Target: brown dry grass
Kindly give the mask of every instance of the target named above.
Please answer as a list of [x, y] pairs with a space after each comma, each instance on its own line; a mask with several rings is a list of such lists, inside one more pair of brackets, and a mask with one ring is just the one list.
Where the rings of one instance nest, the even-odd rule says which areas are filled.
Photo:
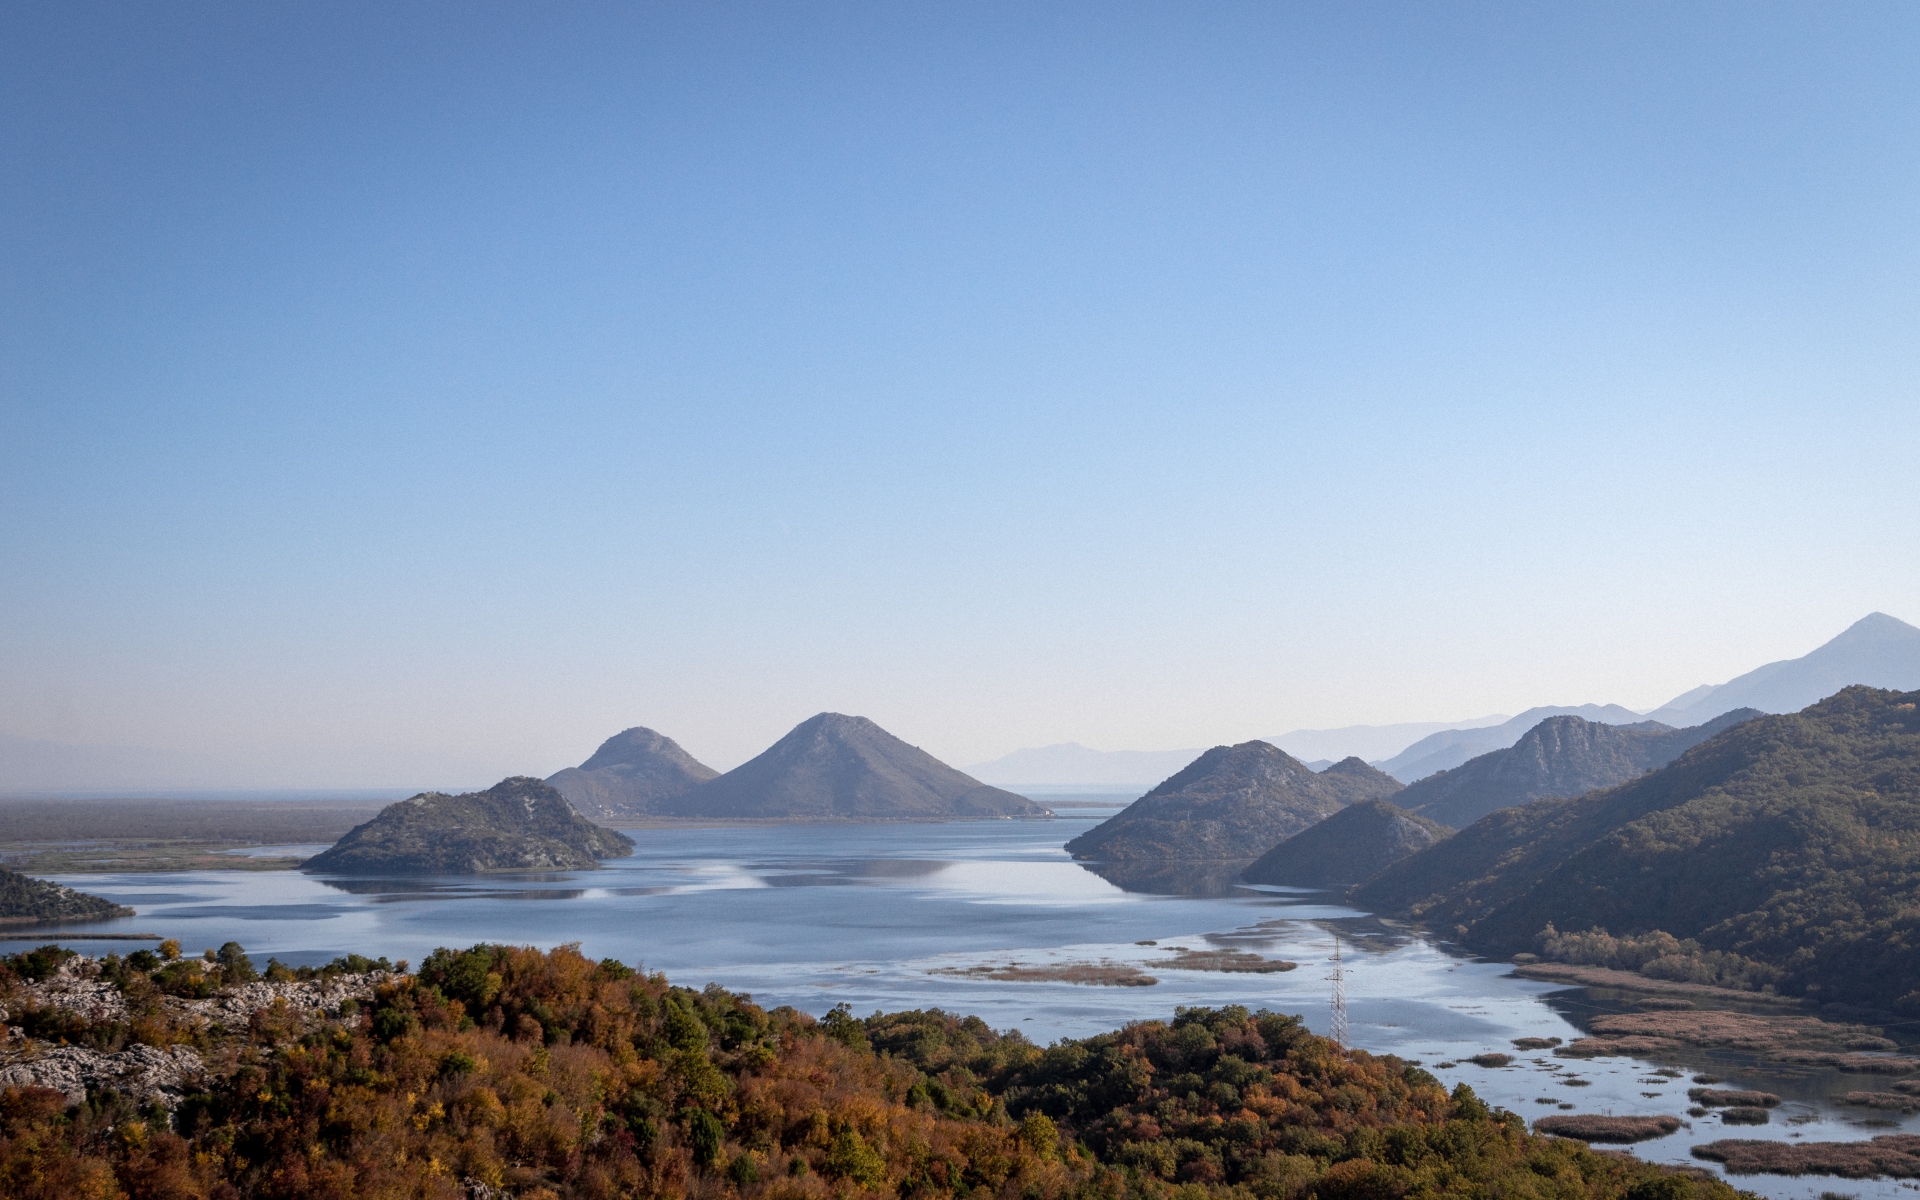
[[1723, 1124], [1768, 1124], [1771, 1118], [1769, 1110], [1763, 1107], [1747, 1106], [1738, 1106], [1721, 1110], [1720, 1115]]
[[1503, 1053], [1491, 1052], [1472, 1056], [1467, 1060], [1479, 1066], [1490, 1068], [1505, 1067], [1513, 1061], [1513, 1056]]
[[1689, 1098], [1700, 1104], [1711, 1107], [1752, 1106], [1773, 1108], [1781, 1103], [1780, 1097], [1774, 1094], [1755, 1090], [1735, 1090], [1698, 1087], [1689, 1090]]
[[1156, 985], [1160, 980], [1131, 965], [1103, 961], [1098, 963], [1078, 962], [1032, 965], [1014, 963], [934, 970], [933, 974], [1016, 982], [1058, 982], [1094, 986], [1138, 987]]
[[1905, 1094], [1870, 1091], [1850, 1091], [1840, 1098], [1843, 1104], [1890, 1110], [1905, 1111], [1920, 1110], [1920, 1097]]
[[1297, 969], [1298, 963], [1276, 959], [1267, 959], [1247, 951], [1232, 949], [1195, 950], [1179, 948], [1170, 948], [1176, 951], [1172, 958], [1164, 963], [1166, 967], [1176, 969], [1238, 973], [1275, 973]]
[[1883, 1175], [1899, 1178], [1920, 1178], [1920, 1135], [1899, 1135], [1880, 1136], [1865, 1142], [1808, 1142], [1792, 1143], [1767, 1140], [1725, 1139], [1693, 1147], [1695, 1157], [1722, 1163], [1730, 1174], [1770, 1173], [1783, 1175], [1828, 1174], [1854, 1179]]
[[1533, 1124], [1536, 1132], [1577, 1139], [1590, 1142], [1629, 1143], [1671, 1135], [1681, 1126], [1680, 1118], [1670, 1115], [1621, 1117], [1589, 1114], [1543, 1116]]
[[1763, 1015], [1715, 1009], [1693, 1009], [1609, 1015], [1593, 1021], [1591, 1037], [1579, 1039], [1556, 1053], [1570, 1057], [1671, 1054], [1682, 1045], [1740, 1049], [1774, 1061], [1832, 1066], [1849, 1071], [1901, 1073], [1920, 1069], [1920, 1060], [1902, 1057], [1883, 1057], [1858, 1051], [1891, 1049], [1896, 1045], [1866, 1026], [1826, 1022], [1810, 1016]]

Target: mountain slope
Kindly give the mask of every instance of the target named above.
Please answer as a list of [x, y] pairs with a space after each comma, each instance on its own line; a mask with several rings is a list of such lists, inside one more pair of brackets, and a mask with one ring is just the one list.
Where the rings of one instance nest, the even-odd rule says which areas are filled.
[[1511, 747], [1482, 755], [1459, 767], [1419, 780], [1395, 798], [1398, 806], [1455, 829], [1465, 828], [1489, 813], [1542, 798], [1569, 797], [1623, 783], [1655, 767], [1663, 766], [1688, 749], [1758, 712], [1738, 710], [1702, 726], [1677, 731], [1654, 721], [1625, 725], [1600, 724], [1574, 716], [1554, 716], [1540, 722]]
[[1116, 861], [1246, 861], [1353, 802], [1385, 796], [1401, 790], [1399, 784], [1356, 758], [1349, 758], [1318, 774], [1264, 740], [1213, 748], [1112, 818], [1067, 843], [1066, 849], [1077, 858]]
[[1456, 767], [1481, 754], [1512, 746], [1529, 730], [1548, 717], [1568, 715], [1599, 723], [1617, 725], [1637, 723], [1643, 719], [1639, 714], [1617, 705], [1586, 704], [1578, 706], [1545, 706], [1532, 708], [1497, 725], [1469, 728], [1453, 728], [1434, 733], [1417, 741], [1398, 754], [1374, 765], [1405, 783], [1411, 783], [1439, 771]]
[[331, 848], [301, 865], [304, 871], [344, 875], [421, 874], [472, 874], [496, 871], [585, 869], [598, 866], [597, 859], [631, 854], [634, 843], [623, 834], [594, 825], [576, 813], [559, 792], [539, 779], [513, 776], [485, 791], [454, 796], [427, 792], [384, 808], [373, 820], [351, 830]]
[[1771, 965], [1783, 972], [1783, 991], [1920, 1011], [1920, 801], [1920, 694], [1851, 687], [1799, 713], [1759, 717], [1734, 725], [1659, 769], [1618, 787], [1567, 800], [1544, 800], [1494, 813], [1450, 839], [1396, 865], [1355, 892], [1356, 900], [1372, 909], [1405, 913], [1453, 933], [1480, 952], [1503, 955], [1531, 948], [1548, 922], [1567, 932], [1599, 926], [1623, 935], [1657, 929]]
[[1383, 800], [1365, 800], [1353, 804], [1275, 846], [1243, 871], [1241, 877], [1245, 882], [1342, 890], [1374, 876], [1385, 868], [1450, 836], [1453, 830], [1437, 822], [1421, 817]]
[[664, 812], [685, 817], [889, 820], [938, 820], [1052, 816], [1049, 810], [1021, 796], [988, 786], [890, 734], [867, 718], [824, 712], [805, 721], [756, 758], [661, 806]]
[[644, 727], [632, 727], [606, 740], [589, 759], [576, 768], [563, 769], [546, 780], [582, 813], [604, 818], [641, 816], [658, 812], [660, 804], [686, 794], [699, 785], [716, 777], [720, 773], [696, 760], [670, 738]]
[[1920, 629], [1878, 611], [1861, 619], [1833, 639], [1800, 658], [1769, 663], [1720, 685], [1693, 689], [1648, 716], [1672, 724], [1696, 724], [1738, 707], [1747, 707], [1770, 713], [1794, 712], [1853, 684], [1900, 690], [1920, 689]]

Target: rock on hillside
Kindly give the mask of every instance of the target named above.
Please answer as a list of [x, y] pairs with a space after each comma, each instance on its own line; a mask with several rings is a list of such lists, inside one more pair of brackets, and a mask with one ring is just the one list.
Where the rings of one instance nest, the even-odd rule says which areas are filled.
[[0, 869], [0, 924], [24, 924], [51, 921], [92, 920], [133, 916], [134, 910], [98, 896], [8, 870]]
[[598, 859], [631, 854], [634, 842], [620, 833], [599, 827], [580, 816], [557, 790], [539, 779], [513, 776], [485, 791], [454, 796], [426, 792], [387, 807], [373, 820], [354, 828], [331, 848], [302, 865], [305, 871], [347, 875], [462, 874], [523, 870], [567, 870], [597, 867]]
[[1491, 812], [1542, 798], [1570, 797], [1629, 781], [1648, 770], [1665, 765], [1687, 749], [1758, 713], [1742, 708], [1701, 726], [1679, 730], [1652, 721], [1622, 726], [1600, 723], [1573, 716], [1552, 716], [1538, 723], [1509, 748], [1482, 755], [1459, 767], [1432, 775], [1408, 786], [1395, 800], [1402, 808], [1456, 829], [1464, 828]]
[[1375, 763], [1382, 770], [1409, 785], [1440, 771], [1455, 768], [1480, 755], [1512, 746], [1529, 730], [1550, 716], [1577, 716], [1590, 721], [1613, 725], [1634, 725], [1642, 720], [1639, 714], [1618, 705], [1585, 704], [1577, 706], [1544, 706], [1531, 708], [1496, 725], [1444, 729], [1419, 740], [1392, 757]]
[[1476, 951], [1501, 955], [1532, 949], [1547, 924], [1572, 933], [1599, 927], [1622, 935], [1657, 930], [1779, 969], [1781, 992], [1920, 1012], [1920, 861], [1911, 848], [1920, 843], [1920, 694], [1851, 687], [1799, 713], [1757, 717], [1735, 725], [1658, 769], [1617, 787], [1570, 799], [1542, 800], [1491, 814], [1453, 837], [1394, 866], [1355, 891], [1356, 902], [1375, 911], [1404, 914], [1455, 935]]
[[1275, 846], [1241, 873], [1244, 882], [1342, 890], [1364, 881], [1394, 863], [1449, 837], [1453, 831], [1442, 824], [1410, 813], [1385, 800], [1359, 801]]
[[1025, 798], [984, 784], [895, 737], [867, 718], [824, 712], [806, 720], [756, 758], [662, 806], [665, 813], [686, 817], [753, 819], [946, 820], [1052, 817], [1051, 811]]
[[695, 759], [670, 738], [645, 727], [632, 727], [606, 740], [590, 758], [576, 768], [566, 768], [546, 780], [582, 813], [601, 819], [645, 816], [659, 812], [663, 804], [686, 794], [720, 774]]
[[1114, 817], [1067, 843], [1066, 849], [1077, 858], [1110, 861], [1246, 861], [1350, 804], [1400, 792], [1401, 784], [1356, 758], [1346, 759], [1317, 774], [1267, 741], [1250, 741], [1238, 745], [1214, 747]]

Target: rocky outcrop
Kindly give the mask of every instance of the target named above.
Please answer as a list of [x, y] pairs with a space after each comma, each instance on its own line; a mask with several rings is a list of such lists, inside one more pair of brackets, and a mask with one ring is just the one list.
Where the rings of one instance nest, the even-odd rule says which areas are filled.
[[1402, 790], [1399, 782], [1352, 757], [1317, 773], [1264, 740], [1239, 744], [1215, 747], [1112, 818], [1066, 844], [1075, 858], [1109, 861], [1167, 861], [1248, 862], [1280, 842], [1358, 801], [1392, 795]]
[[893, 820], [927, 821], [1052, 817], [1051, 811], [1020, 795], [987, 786], [889, 733], [867, 718], [824, 712], [808, 719], [756, 758], [661, 807], [670, 815], [707, 818]]
[[473, 874], [502, 871], [569, 870], [597, 867], [599, 859], [632, 854], [632, 839], [586, 821], [552, 785], [529, 777], [510, 777], [486, 791], [455, 796], [427, 792], [386, 807], [374, 820], [356, 827], [327, 851], [303, 864], [303, 871], [347, 875]]
[[576, 768], [567, 768], [546, 779], [582, 813], [600, 819], [636, 818], [660, 814], [663, 805], [685, 795], [720, 774], [696, 760], [670, 738], [645, 727], [632, 727], [606, 740], [590, 758]]
[[187, 1046], [156, 1047], [139, 1043], [110, 1054], [76, 1046], [49, 1046], [37, 1043], [0, 1052], [0, 1088], [47, 1088], [64, 1093], [70, 1105], [84, 1104], [89, 1092], [108, 1088], [142, 1101], [156, 1101], [170, 1110], [195, 1089], [206, 1071], [197, 1051]]
[[1355, 803], [1274, 847], [1242, 872], [1241, 879], [1250, 883], [1341, 890], [1365, 881], [1387, 867], [1451, 835], [1452, 829], [1408, 812], [1387, 801], [1369, 800]]

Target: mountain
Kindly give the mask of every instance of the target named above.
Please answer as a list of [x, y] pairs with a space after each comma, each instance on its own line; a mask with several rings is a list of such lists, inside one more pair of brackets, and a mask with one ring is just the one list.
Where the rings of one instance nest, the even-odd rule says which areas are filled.
[[1647, 715], [1673, 725], [1696, 725], [1733, 709], [1747, 707], [1770, 713], [1792, 713], [1851, 684], [1899, 690], [1920, 689], [1920, 629], [1881, 612], [1868, 615], [1828, 642], [1800, 658], [1769, 663], [1720, 685], [1695, 688]]
[[1213, 748], [1116, 815], [1065, 845], [1075, 858], [1111, 861], [1245, 861], [1352, 803], [1398, 793], [1401, 785], [1354, 757], [1316, 774], [1285, 752], [1262, 740]]
[[1385, 800], [1366, 800], [1352, 804], [1272, 848], [1241, 873], [1244, 882], [1328, 889], [1345, 889], [1374, 876], [1387, 867], [1450, 836], [1453, 831], [1443, 824], [1411, 813]]
[[1665, 765], [1687, 749], [1748, 718], [1761, 714], [1742, 708], [1701, 726], [1679, 730], [1651, 721], [1625, 725], [1602, 724], [1574, 716], [1551, 716], [1533, 727], [1510, 748], [1481, 755], [1460, 766], [1416, 781], [1395, 799], [1400, 807], [1458, 830], [1494, 811], [1547, 797], [1569, 797], [1626, 782], [1648, 770]]
[[717, 777], [719, 773], [696, 760], [670, 738], [644, 727], [632, 727], [606, 740], [590, 758], [576, 768], [566, 768], [546, 780], [581, 812], [603, 818], [633, 817], [654, 814], [663, 803], [685, 795], [699, 785]]
[[982, 781], [1009, 786], [1137, 786], [1143, 790], [1153, 782], [1174, 772], [1197, 756], [1201, 750], [1141, 751], [1099, 751], [1072, 742], [1017, 750], [996, 760], [966, 768], [969, 774]]
[[1449, 722], [1422, 722], [1353, 726], [1323, 729], [1299, 729], [1264, 739], [1304, 762], [1321, 758], [1334, 762], [1354, 755], [1372, 763], [1395, 756], [1422, 738], [1441, 731], [1477, 729], [1500, 724], [1511, 719], [1507, 714], [1494, 714], [1478, 718]]
[[1050, 817], [1052, 812], [1024, 797], [986, 785], [897, 738], [866, 718], [823, 712], [803, 722], [758, 757], [663, 805], [664, 812], [684, 817], [883, 820], [947, 820]]
[[0, 925], [27, 924], [52, 921], [91, 921], [135, 915], [133, 910], [96, 895], [85, 893], [51, 882], [0, 868]]
[[1497, 725], [1443, 730], [1422, 738], [1394, 756], [1373, 765], [1405, 783], [1412, 783], [1436, 772], [1459, 766], [1479, 755], [1514, 745], [1522, 735], [1547, 717], [1563, 715], [1577, 716], [1589, 721], [1613, 725], [1634, 724], [1644, 719], [1639, 714], [1617, 705], [1586, 704], [1572, 707], [1543, 706], [1530, 709]]
[[454, 796], [427, 792], [386, 807], [372, 820], [353, 829], [328, 850], [304, 863], [304, 871], [344, 875], [463, 874], [521, 870], [571, 870], [597, 867], [597, 859], [631, 855], [634, 843], [623, 834], [594, 825], [579, 815], [556, 789], [537, 778], [511, 777], [485, 791]]
[[1920, 691], [1902, 693], [1855, 686], [1795, 714], [1765, 715], [1733, 725], [1660, 768], [1620, 786], [1570, 799], [1542, 800], [1491, 814], [1457, 835], [1390, 868], [1354, 892], [1355, 901], [1375, 911], [1404, 914], [1451, 933], [1479, 952], [1503, 956], [1535, 947], [1547, 924], [1571, 933], [1598, 927], [1623, 935], [1658, 930], [1773, 967], [1783, 992], [1920, 1012], [1920, 823]]

